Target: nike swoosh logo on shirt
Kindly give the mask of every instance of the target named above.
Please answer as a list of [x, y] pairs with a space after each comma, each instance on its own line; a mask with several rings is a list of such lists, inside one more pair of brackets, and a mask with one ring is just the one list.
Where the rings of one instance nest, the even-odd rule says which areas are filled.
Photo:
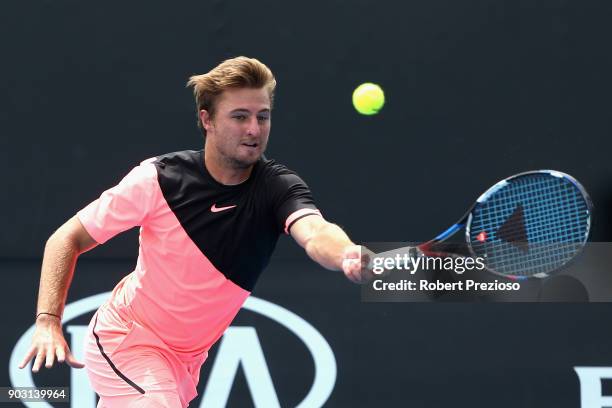
[[216, 207], [216, 203], [212, 205], [210, 209], [213, 213], [219, 212], [233, 208], [237, 206], [238, 205], [234, 205], [222, 207]]

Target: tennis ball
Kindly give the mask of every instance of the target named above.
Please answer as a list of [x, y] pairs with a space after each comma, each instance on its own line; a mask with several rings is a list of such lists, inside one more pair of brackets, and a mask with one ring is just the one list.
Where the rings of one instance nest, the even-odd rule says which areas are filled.
[[354, 90], [352, 97], [352, 101], [355, 108], [358, 112], [364, 115], [373, 115], [379, 112], [382, 108], [385, 102], [385, 98], [383, 90], [379, 85], [372, 83], [363, 83]]

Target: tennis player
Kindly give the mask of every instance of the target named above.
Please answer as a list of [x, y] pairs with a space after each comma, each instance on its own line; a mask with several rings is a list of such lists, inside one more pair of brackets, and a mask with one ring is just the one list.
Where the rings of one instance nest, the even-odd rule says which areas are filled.
[[[195, 396], [200, 370], [210, 348], [223, 334], [251, 292], [261, 272], [267, 266], [280, 233], [290, 234], [315, 262], [330, 270], [341, 270], [352, 281], [361, 283], [361, 247], [353, 243], [341, 228], [325, 220], [316, 206], [308, 186], [295, 172], [263, 156], [269, 138], [272, 106], [276, 81], [270, 69], [256, 59], [239, 57], [225, 61], [208, 73], [191, 77], [188, 83], [194, 89], [199, 125], [205, 136], [204, 150], [175, 152], [144, 160], [120, 181], [59, 228], [47, 241], [43, 259], [35, 330], [31, 347], [20, 366], [24, 367], [34, 358], [32, 369], [35, 373], [44, 365], [50, 369], [56, 360], [77, 368], [86, 367], [93, 388], [100, 396], [99, 407], [186, 407]], [[97, 310], [89, 325], [84, 364], [74, 358], [63, 336], [61, 319], [77, 256], [135, 226], [140, 226], [139, 253], [135, 269], [118, 283], [108, 301]]]

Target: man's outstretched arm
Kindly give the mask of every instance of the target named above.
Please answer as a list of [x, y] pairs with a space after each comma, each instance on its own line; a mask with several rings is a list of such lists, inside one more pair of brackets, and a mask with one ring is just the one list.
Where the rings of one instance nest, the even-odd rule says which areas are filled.
[[368, 251], [365, 247], [354, 244], [347, 235], [340, 227], [325, 220], [321, 216], [313, 215], [299, 219], [291, 226], [290, 233], [297, 243], [305, 249], [309, 257], [324, 267], [331, 270], [342, 270], [346, 277], [355, 283], [362, 283], [367, 279], [362, 274], [362, 264], [367, 264], [369, 260]]
[[19, 367], [23, 368], [35, 357], [32, 369], [36, 373], [44, 363], [47, 368], [51, 368], [56, 358], [58, 362], [67, 362], [71, 367], [80, 368], [85, 366], [73, 357], [63, 335], [60, 316], [62, 316], [69, 286], [72, 279], [77, 258], [80, 254], [89, 250], [97, 245], [96, 241], [89, 235], [76, 216], [74, 216], [59, 228], [48, 240], [46, 244], [43, 258], [38, 298], [36, 326], [31, 346]]

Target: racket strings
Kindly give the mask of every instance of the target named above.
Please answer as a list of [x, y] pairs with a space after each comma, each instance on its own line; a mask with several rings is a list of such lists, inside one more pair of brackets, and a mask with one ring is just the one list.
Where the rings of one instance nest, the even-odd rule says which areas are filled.
[[[549, 242], [555, 238], [555, 233], [566, 234], [569, 221], [575, 217], [573, 216], [577, 213], [578, 205], [555, 208], [550, 205], [550, 196], [546, 196], [542, 195], [538, 197], [533, 196], [521, 200], [521, 196], [508, 198], [503, 196], [498, 200], [491, 200], [491, 204], [490, 209], [487, 213], [489, 222], [481, 225], [482, 229], [490, 229], [500, 224], [499, 217], [507, 219], [510, 213], [516, 208], [518, 199], [527, 206], [539, 212], [530, 220], [525, 217], [525, 224], [533, 225], [532, 232], [540, 233], [540, 236], [531, 234], [530, 241], [542, 241]], [[582, 212], [583, 218], [587, 216], [586, 212]], [[577, 228], [581, 220], [577, 220]], [[509, 196], [508, 191], [504, 195]], [[545, 226], [553, 228], [541, 228]]]
[[[588, 234], [589, 224], [589, 206], [582, 192], [569, 180], [545, 174], [530, 174], [510, 181], [506, 186], [497, 190], [483, 201], [473, 214], [470, 227], [470, 236], [472, 247], [476, 255], [485, 257], [488, 267], [502, 274], [522, 276], [528, 276], [548, 272], [565, 264], [582, 248]], [[504, 237], [526, 237], [526, 243], [504, 239]], [[486, 234], [485, 242], [480, 242], [477, 237], [483, 230]], [[520, 205], [522, 209], [522, 216], [513, 218]]]
[[[558, 235], [566, 235], [571, 236], [571, 234], [567, 234], [568, 228], [574, 228], [576, 232], [580, 233], [584, 221], [588, 216], [588, 211], [581, 211], [585, 208], [583, 203], [576, 202], [576, 194], [568, 194], [568, 196], [574, 200], [566, 206], [559, 206], [555, 208], [549, 204], [551, 196], [542, 196], [538, 197], [528, 196], [524, 199], [520, 201], [525, 205], [531, 207], [539, 213], [530, 220], [525, 219], [525, 223], [529, 222], [530, 225], [534, 227], [532, 231], [537, 233], [533, 237], [529, 237], [529, 242], [538, 242], [540, 241], [549, 242]], [[520, 197], [502, 197], [499, 201], [491, 202], [491, 209], [486, 212], [487, 219], [483, 221], [479, 228], [486, 231], [493, 231], [499, 224], [499, 216], [503, 219], [507, 219], [515, 208]], [[546, 204], [545, 208], [541, 208], [542, 204]], [[507, 192], [503, 195], [508, 196]]]

